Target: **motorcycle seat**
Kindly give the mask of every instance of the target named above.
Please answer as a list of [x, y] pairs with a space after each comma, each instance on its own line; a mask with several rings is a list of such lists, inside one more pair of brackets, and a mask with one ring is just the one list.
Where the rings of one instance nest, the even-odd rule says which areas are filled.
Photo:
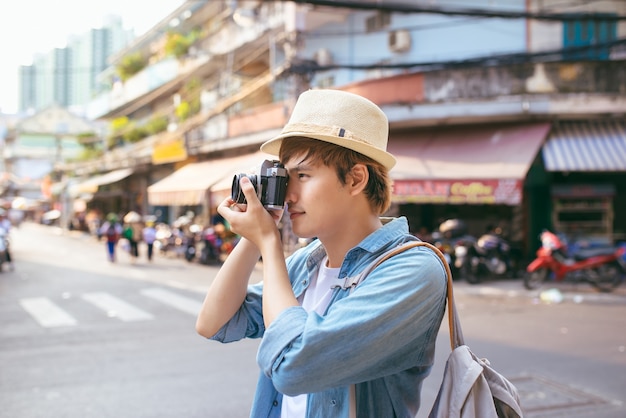
[[598, 256], [602, 256], [611, 255], [615, 253], [616, 249], [613, 247], [605, 247], [601, 248], [579, 249], [573, 256], [575, 260], [584, 260], [593, 257]]

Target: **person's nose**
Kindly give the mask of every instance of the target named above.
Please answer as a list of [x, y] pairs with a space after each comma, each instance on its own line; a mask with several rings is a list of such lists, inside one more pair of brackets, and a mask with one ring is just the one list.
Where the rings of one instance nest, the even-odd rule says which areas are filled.
[[296, 203], [297, 199], [296, 187], [292, 182], [288, 182], [286, 190], [285, 199], [285, 203], [290, 204]]

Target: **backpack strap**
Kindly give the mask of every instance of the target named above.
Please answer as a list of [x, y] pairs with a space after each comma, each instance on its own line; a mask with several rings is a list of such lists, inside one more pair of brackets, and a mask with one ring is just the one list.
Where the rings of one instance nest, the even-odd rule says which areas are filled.
[[332, 287], [340, 287], [344, 290], [350, 290], [350, 294], [354, 290], [369, 273], [381, 263], [386, 259], [390, 257], [390, 253], [401, 248], [402, 244], [401, 245], [394, 247], [390, 250], [388, 250], [382, 254], [374, 260], [360, 272], [353, 276], [346, 277], [343, 284], [341, 286], [335, 285]]
[[447, 278], [447, 296], [448, 320], [450, 335], [450, 342], [452, 351], [459, 346], [464, 345], [464, 340], [455, 303], [454, 302], [452, 275], [449, 265], [444, 256], [438, 248], [429, 243], [421, 241], [411, 241], [392, 248], [378, 257], [369, 265], [365, 269], [355, 276], [346, 278], [342, 287], [344, 289], [350, 289], [351, 293], [361, 281], [373, 270], [383, 262], [391, 257], [407, 250], [410, 248], [422, 246], [426, 247], [433, 251], [438, 257], [442, 263], [445, 269]]

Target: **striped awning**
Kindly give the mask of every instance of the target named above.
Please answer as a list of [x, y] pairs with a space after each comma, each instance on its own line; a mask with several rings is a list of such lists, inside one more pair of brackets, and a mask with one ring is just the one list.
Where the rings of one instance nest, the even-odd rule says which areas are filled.
[[607, 172], [626, 171], [626, 121], [591, 121], [581, 121], [561, 122], [553, 128], [549, 139], [543, 147], [542, 153], [546, 171], [593, 172]]
[[199, 205], [206, 201], [207, 193], [210, 187], [227, 177], [229, 186], [232, 182], [233, 175], [248, 171], [254, 165], [260, 166], [262, 161], [270, 156], [259, 151], [255, 153], [188, 164], [147, 188], [149, 205]]
[[99, 175], [93, 177], [80, 183], [69, 186], [69, 196], [76, 197], [82, 194], [95, 194], [98, 190], [99, 186], [116, 183], [126, 178], [132, 174], [134, 170], [131, 168], [125, 168], [112, 171]]

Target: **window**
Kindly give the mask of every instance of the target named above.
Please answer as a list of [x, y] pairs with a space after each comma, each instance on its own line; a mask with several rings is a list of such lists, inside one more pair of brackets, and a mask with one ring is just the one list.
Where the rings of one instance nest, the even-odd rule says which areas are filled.
[[372, 16], [371, 16], [366, 19], [366, 32], [369, 33], [378, 31], [385, 28], [389, 26], [391, 22], [391, 14], [388, 12], [378, 12]]
[[[593, 19], [568, 20], [563, 22], [563, 46], [565, 49], [570, 48], [576, 48], [575, 50], [564, 52], [563, 58], [567, 60], [579, 60], [583, 59], [604, 60], [609, 58], [610, 47], [601, 46], [616, 39], [617, 31], [615, 20], [605, 19], [610, 15], [595, 15]], [[600, 46], [593, 48], [595, 44]], [[580, 48], [578, 47], [591, 47], [589, 48]]]

